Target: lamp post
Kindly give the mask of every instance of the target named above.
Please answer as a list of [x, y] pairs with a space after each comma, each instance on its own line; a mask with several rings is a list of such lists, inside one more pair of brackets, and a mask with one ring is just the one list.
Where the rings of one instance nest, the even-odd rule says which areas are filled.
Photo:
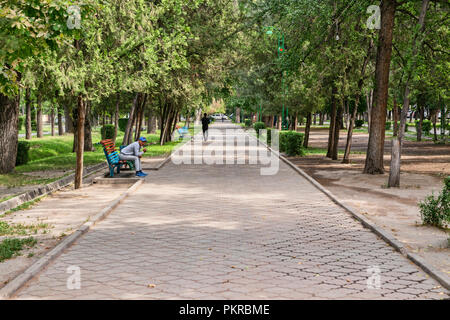
[[[281, 84], [283, 96], [282, 107], [282, 130], [287, 130], [289, 126], [288, 113], [288, 106], [285, 107], [286, 93], [287, 89], [285, 81], [285, 70], [282, 70], [281, 79]], [[282, 59], [281, 58], [285, 52], [285, 38], [283, 33], [273, 26], [264, 27], [265, 31], [267, 28], [266, 35], [272, 35], [274, 31], [276, 32], [278, 45], [277, 49], [278, 59]]]

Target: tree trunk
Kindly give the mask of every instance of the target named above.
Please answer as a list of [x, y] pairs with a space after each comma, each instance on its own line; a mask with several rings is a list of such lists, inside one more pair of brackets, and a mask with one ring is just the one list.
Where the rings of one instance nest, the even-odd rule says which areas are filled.
[[[400, 125], [399, 130], [396, 137], [392, 141], [391, 156], [390, 169], [388, 183], [388, 187], [400, 187], [400, 175], [401, 163], [402, 141], [403, 136], [405, 131], [407, 116], [409, 109], [410, 100], [409, 97], [410, 92], [409, 83], [411, 76], [413, 68], [411, 68], [408, 75], [406, 79], [405, 89], [403, 103], [403, 107], [401, 113]], [[429, 4], [429, 0], [422, 0], [422, 6], [419, 18], [419, 24], [422, 33], [424, 29], [425, 18], [427, 9]], [[412, 57], [414, 58], [417, 52], [416, 42], [418, 34], [417, 33], [413, 40], [412, 49]]]
[[240, 108], [236, 108], [235, 121], [236, 123], [240, 123], [240, 112], [241, 112]]
[[436, 124], [437, 120], [437, 115], [438, 109], [434, 109], [433, 112], [432, 118], [433, 126], [433, 141], [436, 142], [438, 138], [437, 137], [437, 128]]
[[[350, 155], [352, 140], [353, 129], [355, 125], [355, 121], [357, 112], [357, 107], [359, 103], [360, 95], [358, 94], [355, 100], [355, 106], [353, 112], [351, 116], [350, 122], [347, 129], [347, 137], [346, 146], [342, 163], [349, 163], [350, 161], [349, 157]], [[360, 81], [362, 81], [362, 78], [360, 78]]]
[[29, 140], [31, 139], [32, 135], [31, 116], [31, 104], [30, 89], [28, 88], [27, 87], [25, 95], [26, 113], [26, 120], [25, 124], [26, 134], [26, 139]]
[[387, 103], [388, 96], [389, 76], [390, 65], [392, 49], [392, 38], [393, 34], [395, 13], [397, 4], [395, 0], [384, 0], [381, 4], [381, 25], [376, 63], [375, 80], [375, 101], [371, 111], [371, 121], [368, 146], [367, 150], [364, 173], [369, 174], [380, 174], [384, 173], [384, 166], [383, 162], [384, 150], [385, 130]]
[[416, 129], [417, 137], [417, 141], [420, 142], [422, 137], [422, 126], [424, 118], [424, 109], [423, 107], [419, 107], [418, 109], [419, 115], [419, 120], [418, 125]]
[[339, 106], [337, 109], [336, 115], [336, 119], [334, 127], [334, 133], [333, 138], [334, 136], [334, 141], [332, 151], [332, 160], [338, 160], [338, 151], [339, 137], [342, 119], [343, 106]]
[[36, 122], [37, 126], [37, 136], [38, 138], [42, 138], [43, 136], [43, 128], [42, 109], [42, 102], [41, 97], [42, 96], [38, 95], [37, 102], [37, 118]]
[[134, 121], [139, 94], [140, 93], [137, 93], [134, 98], [132, 106], [124, 135], [122, 145], [128, 145], [131, 143], [133, 128]]
[[304, 142], [303, 144], [304, 148], [308, 148], [309, 139], [311, 124], [311, 113], [310, 111], [307, 115], [307, 118], [305, 130]]
[[74, 183], [75, 185], [75, 189], [79, 189], [82, 186], [83, 170], [84, 142], [84, 135], [85, 131], [84, 129], [86, 112], [86, 108], [85, 104], [81, 95], [77, 99], [77, 120], [76, 133], [78, 144], [77, 142], [76, 155], [76, 162], [75, 179]]
[[55, 120], [54, 105], [52, 105], [51, 108], [50, 120], [51, 124], [51, 136], [54, 136], [55, 134], [55, 128], [54, 123], [55, 125]]
[[68, 106], [66, 105], [64, 106], [65, 122], [65, 132], [68, 133], [73, 133], [75, 132], [74, 128], [75, 130], [73, 119], [71, 115], [71, 113]]
[[398, 132], [398, 107], [395, 95], [394, 93], [393, 104], [393, 136], [397, 136]]
[[58, 106], [57, 112], [58, 124], [58, 135], [61, 136], [64, 134], [62, 120], [62, 111], [60, 107]]
[[0, 106], [1, 110], [0, 115], [0, 174], [5, 174], [10, 173], [14, 170], [16, 161], [18, 138], [18, 120], [19, 110], [18, 97], [14, 98], [10, 98], [0, 93]]
[[331, 158], [332, 158], [333, 147], [335, 139], [334, 138], [335, 132], [335, 128], [337, 115], [336, 100], [335, 96], [337, 92], [337, 87], [333, 84], [332, 88], [331, 99], [331, 109], [330, 122], [329, 129], [328, 148], [326, 157]]
[[115, 113], [114, 124], [115, 128], [114, 133], [114, 139], [113, 137], [114, 144], [116, 143], [117, 135], [118, 135], [119, 123], [119, 116], [120, 108], [119, 110], [120, 104], [120, 94], [121, 93], [117, 92], [116, 101]]
[[325, 114], [321, 113], [319, 115], [319, 125], [323, 125], [324, 123], [324, 115]]
[[92, 120], [91, 111], [91, 104], [89, 101], [85, 101], [87, 102], [84, 102], [85, 106], [85, 115], [84, 136], [84, 151], [86, 152], [90, 152], [95, 151], [92, 141], [92, 131], [91, 124]]

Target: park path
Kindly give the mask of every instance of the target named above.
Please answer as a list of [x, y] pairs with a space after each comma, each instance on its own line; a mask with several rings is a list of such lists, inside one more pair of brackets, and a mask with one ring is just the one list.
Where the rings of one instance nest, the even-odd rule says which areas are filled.
[[[281, 161], [277, 175], [260, 175], [260, 165], [176, 165], [170, 162], [160, 170], [151, 172], [144, 183], [103, 221], [94, 227], [23, 288], [15, 297], [21, 299], [382, 299], [448, 299], [448, 293], [416, 266], [359, 223], [306, 180]], [[71, 265], [81, 269], [81, 289], [67, 289], [68, 269]], [[210, 130], [210, 137], [222, 135], [230, 124], [219, 123]], [[376, 280], [378, 267], [380, 287], [368, 288], [367, 281], [369, 276]]]

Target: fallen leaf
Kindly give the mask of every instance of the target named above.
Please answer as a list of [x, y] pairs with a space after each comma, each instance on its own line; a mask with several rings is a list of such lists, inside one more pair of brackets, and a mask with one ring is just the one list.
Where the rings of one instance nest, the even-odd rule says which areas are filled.
[[148, 287], [150, 288], [154, 288], [157, 286], [154, 284], [148, 284]]

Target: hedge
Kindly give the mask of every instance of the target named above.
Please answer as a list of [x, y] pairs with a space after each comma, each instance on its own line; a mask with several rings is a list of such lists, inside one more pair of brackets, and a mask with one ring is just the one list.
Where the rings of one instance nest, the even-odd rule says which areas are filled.
[[[422, 123], [422, 131], [426, 133], [427, 134], [429, 134], [431, 130], [432, 126], [432, 122], [430, 120], [424, 119]], [[421, 121], [417, 120], [416, 119], [415, 124], [416, 130], [418, 130], [419, 122]]]
[[304, 134], [299, 132], [291, 131], [280, 131], [279, 136], [279, 146], [280, 152], [285, 152], [288, 156], [303, 155], [303, 144]]
[[256, 132], [258, 139], [259, 137], [259, 130], [265, 129], [266, 127], [265, 123], [263, 122], [255, 122], [253, 125], [253, 127]]
[[364, 120], [355, 120], [355, 127], [357, 128], [361, 128], [364, 124]]
[[16, 166], [22, 165], [27, 163], [29, 160], [29, 155], [30, 143], [27, 141], [18, 141], [17, 155], [16, 160]]
[[392, 122], [390, 121], [386, 121], [385, 128], [385, 130], [390, 130], [391, 128]]
[[251, 119], [245, 119], [244, 121], [245, 127], [251, 127], [252, 123]]
[[102, 140], [107, 139], [113, 139], [114, 137], [115, 130], [115, 126], [111, 124], [106, 124], [101, 128], [101, 132]]
[[128, 118], [120, 118], [118, 123], [119, 127], [119, 130], [123, 132], [125, 132], [128, 121]]

